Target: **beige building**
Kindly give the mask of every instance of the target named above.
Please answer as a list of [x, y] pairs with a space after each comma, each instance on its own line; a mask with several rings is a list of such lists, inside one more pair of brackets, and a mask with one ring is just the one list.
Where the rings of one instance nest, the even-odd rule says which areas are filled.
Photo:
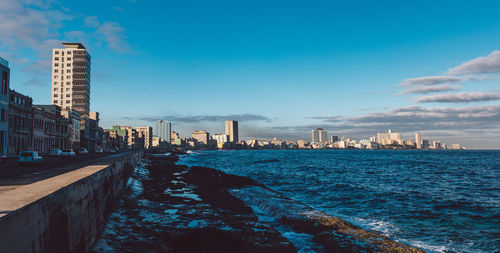
[[208, 132], [204, 130], [200, 131], [197, 130], [192, 133], [192, 138], [199, 142], [200, 143], [204, 143], [202, 144], [208, 145], [209, 138], [209, 134]]
[[69, 120], [68, 128], [68, 132], [69, 136], [68, 135], [69, 147], [70, 147], [75, 151], [79, 149], [80, 147], [81, 121], [80, 122], [81, 117], [81, 114], [75, 110], [74, 110], [67, 108], [63, 108], [61, 111], [61, 115], [65, 118]]
[[91, 58], [86, 49], [81, 43], [68, 43], [62, 42], [65, 48], [61, 49], [53, 49], [52, 60], [52, 83], [51, 98], [52, 104], [60, 106], [62, 108], [69, 108], [78, 111], [86, 120], [89, 116], [90, 110], [90, 72]]
[[136, 127], [135, 129], [137, 132], [137, 137], [143, 140], [145, 149], [148, 149], [152, 147], [153, 129], [152, 127]]
[[230, 120], [226, 120], [225, 123], [225, 132], [229, 137], [229, 141], [235, 143], [236, 143], [239, 141], [238, 130], [238, 121]]
[[387, 145], [396, 144], [403, 145], [403, 141], [400, 136], [400, 133], [391, 132], [393, 131], [389, 129], [387, 133], [378, 133], [377, 136], [377, 140], [379, 144], [383, 145]]
[[422, 137], [420, 133], [418, 131], [415, 135], [415, 140], [416, 148], [418, 149], [422, 149]]

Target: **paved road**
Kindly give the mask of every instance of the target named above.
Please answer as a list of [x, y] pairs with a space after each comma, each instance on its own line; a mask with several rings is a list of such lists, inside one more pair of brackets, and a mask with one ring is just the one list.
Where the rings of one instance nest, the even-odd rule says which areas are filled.
[[65, 158], [43, 157], [44, 160], [42, 164], [38, 166], [28, 165], [18, 165], [15, 160], [9, 160], [4, 164], [0, 164], [0, 185], [2, 191], [7, 190], [10, 188], [14, 188], [20, 185], [25, 185], [74, 170], [112, 156], [119, 156], [124, 153], [108, 154], [96, 154], [78, 155], [73, 158]]

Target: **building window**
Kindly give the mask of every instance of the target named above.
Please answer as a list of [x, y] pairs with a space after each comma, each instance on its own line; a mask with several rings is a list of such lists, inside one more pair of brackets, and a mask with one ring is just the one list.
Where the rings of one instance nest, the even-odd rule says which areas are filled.
[[70, 97], [70, 94], [66, 94], [66, 97]]
[[52, 103], [57, 104], [58, 102], [58, 100], [54, 100], [54, 102]]
[[55, 60], [58, 61], [59, 59], [59, 57], [55, 57]]
[[55, 69], [54, 72], [57, 73], [58, 73], [58, 69]]
[[54, 97], [58, 97], [58, 94], [54, 94]]
[[66, 82], [67, 85], [70, 85], [70, 82]]
[[55, 63], [54, 66], [57, 67], [60, 65], [57, 63]]
[[71, 63], [67, 63], [68, 68], [70, 65], [71, 67]]
[[58, 77], [58, 75], [54, 75], [54, 78], [57, 79]]
[[71, 60], [71, 57], [67, 57], [67, 60]]
[[66, 91], [69, 91], [70, 89], [71, 88], [66, 88]]
[[59, 54], [59, 51], [55, 51], [55, 54]]
[[2, 89], [1, 91], [3, 95], [6, 95], [9, 87], [8, 86], [8, 73], [4, 71], [3, 70], [2, 77], [2, 85], [1, 89]]
[[58, 91], [58, 88], [54, 88], [54, 91]]
[[71, 69], [67, 69], [67, 73], [70, 73], [71, 71]]
[[67, 54], [70, 55], [71, 53], [71, 51], [68, 51]]

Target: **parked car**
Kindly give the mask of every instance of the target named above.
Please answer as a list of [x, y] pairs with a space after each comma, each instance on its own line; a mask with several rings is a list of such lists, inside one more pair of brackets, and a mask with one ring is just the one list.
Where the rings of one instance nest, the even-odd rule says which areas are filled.
[[41, 164], [43, 160], [43, 157], [39, 156], [37, 152], [35, 151], [21, 151], [19, 155], [17, 161], [20, 164]]
[[7, 156], [5, 155], [0, 155], [0, 163], [5, 163], [7, 160]]
[[96, 149], [95, 153], [103, 153], [104, 152], [103, 149]]
[[60, 157], [62, 153], [61, 149], [52, 149], [50, 150], [48, 155], [52, 157]]
[[78, 154], [83, 155], [85, 155], [89, 153], [87, 149], [85, 148], [83, 148], [79, 150], [78, 153]]
[[108, 148], [110, 149], [106, 149], [105, 152], [108, 153], [116, 153], [116, 149], [112, 148]]
[[62, 151], [61, 156], [63, 157], [67, 157], [72, 158], [76, 156], [76, 155], [75, 151], [74, 153], [72, 149], [65, 149], [63, 150]]

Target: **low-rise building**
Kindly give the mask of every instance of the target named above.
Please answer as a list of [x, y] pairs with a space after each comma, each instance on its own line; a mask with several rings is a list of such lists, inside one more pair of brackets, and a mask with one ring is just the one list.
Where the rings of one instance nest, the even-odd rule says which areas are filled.
[[144, 126], [145, 127], [136, 127], [135, 130], [137, 131], [137, 135], [139, 139], [141, 139], [142, 144], [143, 142], [143, 146], [145, 149], [149, 149], [152, 147], [153, 129], [152, 127], [148, 127]]
[[197, 130], [192, 133], [192, 138], [194, 139], [201, 144], [206, 145], [208, 145], [209, 139], [209, 133], [207, 131], [203, 130], [199, 131]]
[[17, 155], [22, 151], [26, 151], [32, 149], [33, 123], [33, 119], [32, 98], [19, 93], [14, 90], [10, 90], [9, 113], [9, 125], [8, 132], [9, 140], [8, 153]]
[[8, 114], [9, 108], [9, 101], [10, 99], [9, 94], [10, 88], [9, 90], [10, 84], [10, 70], [8, 61], [0, 57], [0, 117], [0, 154], [6, 154], [8, 150], [8, 146], [9, 137], [8, 139], [9, 125], [8, 121], [9, 119]]
[[68, 137], [66, 143], [66, 147], [72, 149], [76, 151], [80, 149], [80, 145], [81, 125], [81, 115], [78, 111], [68, 108], [64, 108], [61, 110], [61, 114], [63, 118], [67, 119], [67, 129]]
[[42, 105], [34, 105], [33, 108], [33, 150], [42, 153], [47, 153], [50, 149], [55, 148], [61, 148], [59, 145], [59, 138], [60, 138], [58, 130], [58, 117], [60, 117], [55, 110], [50, 109], [50, 107]]

